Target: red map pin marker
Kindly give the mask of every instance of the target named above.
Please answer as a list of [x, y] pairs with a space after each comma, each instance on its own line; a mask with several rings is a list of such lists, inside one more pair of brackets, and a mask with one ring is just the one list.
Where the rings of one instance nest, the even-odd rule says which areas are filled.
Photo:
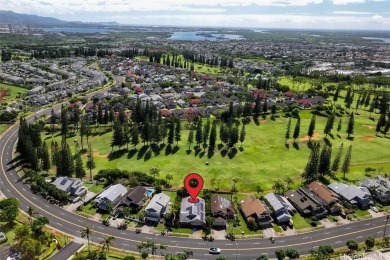
[[199, 201], [199, 200], [197, 197], [198, 193], [199, 194], [203, 187], [204, 183], [203, 179], [199, 174], [195, 173], [190, 173], [192, 174], [187, 175], [184, 181], [184, 185], [190, 195], [190, 197], [188, 201], [191, 203], [195, 203]]

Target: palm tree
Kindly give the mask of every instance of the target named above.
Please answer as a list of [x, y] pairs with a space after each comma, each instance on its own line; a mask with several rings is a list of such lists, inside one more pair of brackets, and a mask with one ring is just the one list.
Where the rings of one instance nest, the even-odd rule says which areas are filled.
[[93, 235], [93, 230], [87, 226], [86, 228], [81, 230], [81, 236], [82, 238], [86, 237], [88, 241], [88, 250], [90, 254], [90, 240], [92, 233]]
[[278, 179], [274, 182], [274, 186], [273, 184], [272, 189], [274, 189], [275, 193], [280, 194], [284, 191], [285, 188], [284, 185], [280, 179]]
[[174, 177], [170, 174], [167, 174], [166, 177], [167, 183], [169, 187], [170, 180], [174, 179], [172, 178]]
[[287, 177], [285, 180], [286, 184], [287, 184], [287, 188], [290, 189], [291, 183], [292, 185], [294, 181], [293, 181], [291, 177]]
[[236, 184], [239, 180], [239, 177], [234, 177], [232, 178], [233, 184], [232, 190], [233, 192], [237, 191], [236, 188]]
[[29, 218], [29, 222], [31, 229], [32, 227], [32, 220], [37, 213], [33, 207], [29, 206], [27, 210], [27, 211]]
[[260, 185], [258, 185], [256, 186], [256, 190], [258, 194], [258, 195], [262, 195], [264, 191]]
[[161, 244], [159, 245], [161, 256], [163, 256], [162, 250], [167, 250], [167, 245], [165, 244]]
[[141, 242], [137, 244], [137, 247], [140, 253], [142, 250], [145, 246], [144, 242]]
[[103, 245], [102, 249], [104, 252], [105, 250], [108, 255], [110, 247], [113, 243], [111, 242], [116, 239], [115, 238], [114, 236], [106, 236], [102, 242], [99, 243]]
[[221, 179], [219, 178], [217, 178], [217, 182], [218, 186], [217, 190], [219, 190], [220, 186]]

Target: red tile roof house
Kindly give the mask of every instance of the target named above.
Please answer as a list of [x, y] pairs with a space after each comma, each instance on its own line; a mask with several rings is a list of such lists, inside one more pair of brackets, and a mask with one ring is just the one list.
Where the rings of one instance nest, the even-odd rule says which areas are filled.
[[283, 95], [286, 97], [291, 98], [295, 96], [293, 92], [289, 91], [285, 92]]
[[138, 94], [143, 93], [144, 92], [142, 87], [136, 86], [134, 89], [134, 91]]
[[190, 101], [190, 105], [194, 107], [197, 107], [201, 102], [201, 100], [199, 99], [191, 99]]
[[310, 108], [311, 106], [311, 101], [306, 99], [301, 99], [297, 101], [298, 105], [299, 105], [305, 108]]

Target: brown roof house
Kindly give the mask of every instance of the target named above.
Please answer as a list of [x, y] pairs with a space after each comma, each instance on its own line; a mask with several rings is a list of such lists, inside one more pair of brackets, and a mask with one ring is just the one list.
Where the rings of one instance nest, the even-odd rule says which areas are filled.
[[339, 200], [339, 196], [323, 185], [321, 183], [314, 181], [308, 185], [309, 190], [314, 194], [314, 195], [331, 214], [338, 214], [341, 210], [341, 206], [338, 204]]
[[320, 201], [306, 188], [302, 187], [301, 187], [296, 190], [297, 191], [292, 190], [286, 191], [285, 196], [300, 213], [306, 215], [312, 215], [318, 218], [322, 218], [326, 216], [327, 214], [327, 210], [322, 206]]
[[241, 211], [245, 220], [248, 224], [248, 222], [256, 221], [256, 222], [260, 228], [264, 228], [271, 227], [273, 219], [272, 219], [270, 210], [266, 205], [266, 204], [258, 199], [253, 198], [249, 196], [245, 198], [240, 202], [241, 207]]
[[146, 188], [145, 188], [141, 186], [137, 186], [131, 190], [126, 193], [121, 201], [119, 202], [117, 207], [126, 207], [126, 206], [130, 208], [131, 212], [135, 213], [139, 211], [142, 207], [144, 204], [145, 200]]
[[213, 227], [225, 228], [226, 226], [226, 220], [229, 218], [234, 218], [236, 211], [232, 202], [229, 200], [219, 195], [212, 195], [211, 198], [211, 211], [212, 215], [214, 218]]

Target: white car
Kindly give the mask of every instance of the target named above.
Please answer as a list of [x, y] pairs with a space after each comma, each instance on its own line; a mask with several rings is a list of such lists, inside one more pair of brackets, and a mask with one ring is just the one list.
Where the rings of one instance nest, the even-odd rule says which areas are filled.
[[378, 209], [374, 206], [371, 206], [370, 209], [376, 213], [378, 213]]
[[209, 254], [220, 254], [221, 253], [221, 249], [219, 248], [210, 248], [209, 250]]

